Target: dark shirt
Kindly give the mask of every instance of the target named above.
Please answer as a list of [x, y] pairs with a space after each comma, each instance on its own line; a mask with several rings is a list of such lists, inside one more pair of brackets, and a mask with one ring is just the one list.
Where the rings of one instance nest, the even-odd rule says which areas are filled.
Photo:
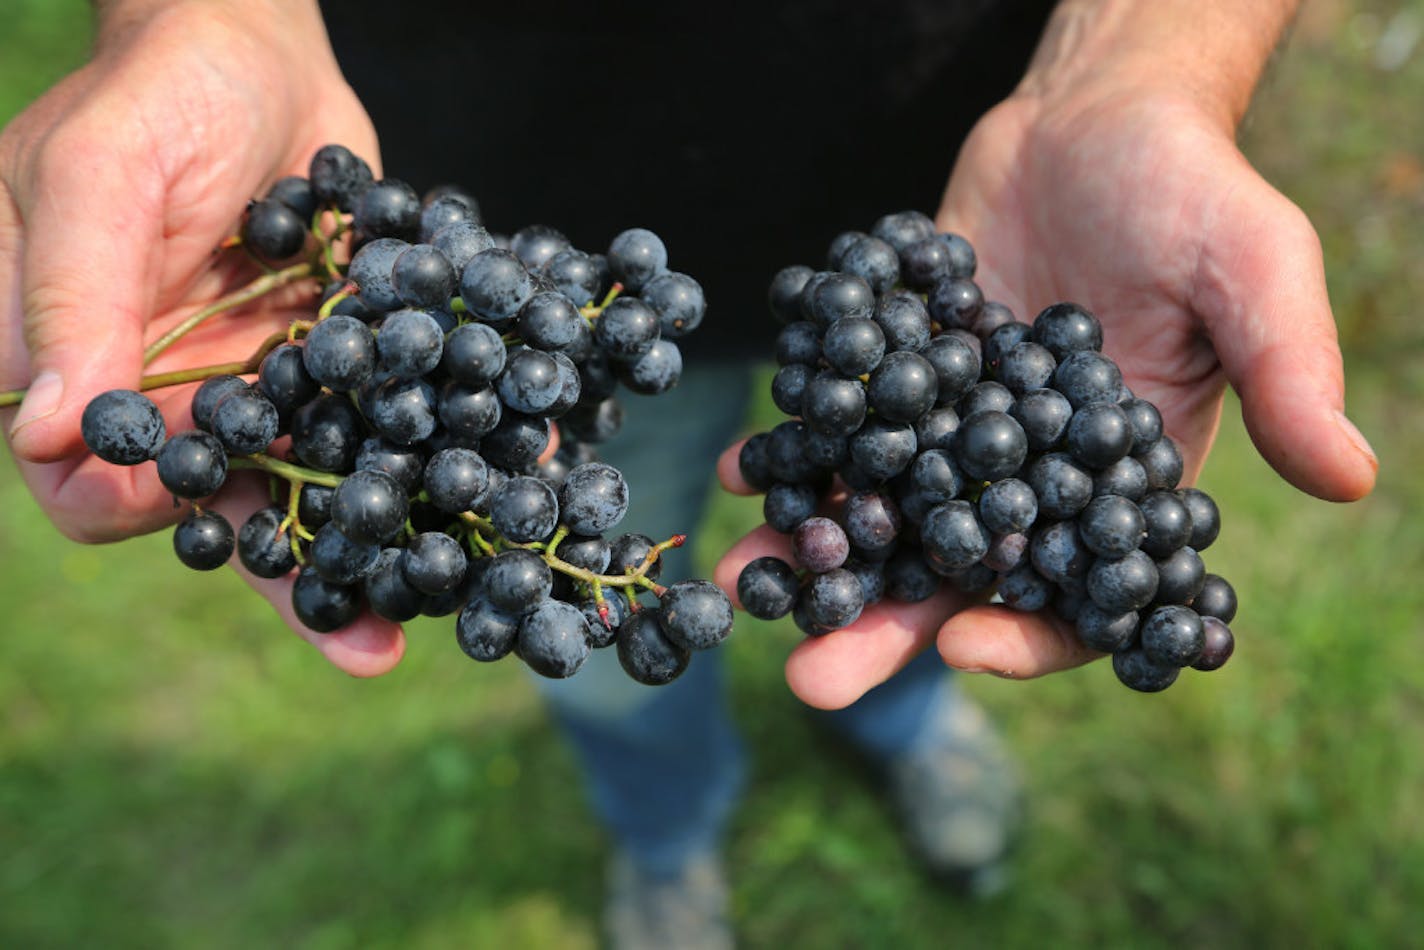
[[827, 243], [841, 230], [866, 230], [884, 213], [914, 208], [933, 214], [962, 139], [977, 118], [1014, 88], [1040, 33], [1054, 0], [915, 0], [696, 5], [639, 0], [607, 4], [563, 1], [478, 5], [447, 2], [344, 0], [322, 4], [341, 68], [370, 112], [380, 135], [385, 172], [421, 189], [456, 182], [476, 194], [490, 230], [507, 233], [533, 223], [555, 226], [586, 251], [604, 251], [613, 235], [628, 227], [648, 227], [665, 239], [672, 267], [698, 278], [710, 299], [707, 320], [683, 349], [689, 360], [752, 352], [775, 335], [764, 299], [771, 274], [791, 263], [823, 267]]

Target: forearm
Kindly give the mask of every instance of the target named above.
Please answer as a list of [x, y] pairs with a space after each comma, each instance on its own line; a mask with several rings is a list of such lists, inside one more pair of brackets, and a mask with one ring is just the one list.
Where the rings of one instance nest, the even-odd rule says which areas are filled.
[[1055, 11], [1019, 89], [1019, 94], [1048, 100], [1063, 94], [1107, 94], [1129, 88], [1156, 88], [1192, 99], [1232, 130], [1241, 119], [1268, 60], [1299, 7], [1300, 0], [1063, 0]]

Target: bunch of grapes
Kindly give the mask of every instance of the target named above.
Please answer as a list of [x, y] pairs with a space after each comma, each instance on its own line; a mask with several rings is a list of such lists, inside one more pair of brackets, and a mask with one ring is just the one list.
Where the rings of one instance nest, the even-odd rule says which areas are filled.
[[[677, 384], [683, 366], [676, 339], [697, 328], [706, 310], [702, 287], [691, 277], [669, 269], [664, 242], [643, 228], [616, 235], [605, 254], [586, 253], [552, 227], [531, 225], [503, 239], [484, 228], [476, 200], [459, 188], [440, 188], [422, 198], [400, 179], [375, 180], [366, 162], [338, 144], [316, 153], [307, 176], [286, 177], [247, 209], [239, 235], [230, 241], [271, 266], [308, 252], [310, 260], [267, 275], [326, 278], [318, 310], [263, 347], [250, 372], [208, 373], [192, 399], [193, 429], [169, 435], [155, 404], [139, 392], [116, 389], [96, 397], [82, 415], [83, 440], [98, 457], [123, 466], [154, 461], [164, 488], [194, 505], [172, 535], [176, 554], [189, 568], [213, 570], [236, 553], [248, 571], [269, 579], [296, 572], [291, 601], [299, 621], [316, 632], [338, 631], [366, 609], [392, 621], [455, 614], [458, 644], [473, 659], [492, 662], [512, 652], [541, 675], [567, 678], [598, 648], [613, 645], [627, 674], [645, 684], [669, 683], [688, 666], [691, 651], [715, 647], [731, 633], [732, 607], [723, 592], [704, 579], [658, 584], [661, 553], [684, 542], [681, 534], [659, 543], [640, 533], [612, 533], [628, 507], [629, 487], [619, 470], [598, 460], [593, 446], [616, 434], [623, 420], [616, 389], [659, 395]], [[260, 468], [271, 478], [274, 504], [256, 512], [235, 532], [222, 515], [200, 503], [221, 491], [231, 469]], [[561, 444], [545, 460], [557, 418]], [[349, 264], [335, 263], [350, 248]]]
[[770, 308], [781, 324], [772, 399], [791, 418], [747, 440], [740, 454], [740, 473], [764, 496], [765, 523], [790, 537], [798, 570], [780, 558], [764, 557], [747, 564], [738, 580], [739, 599], [752, 615], [771, 620], [791, 614], [801, 631], [816, 637], [846, 626], [882, 597], [909, 603], [929, 598], [945, 581], [965, 592], [990, 593], [1019, 611], [1053, 610], [1090, 649], [1112, 654], [1116, 676], [1133, 690], [1156, 691], [1171, 686], [1184, 666], [1213, 671], [1232, 653], [1236, 595], [1227, 580], [1206, 571], [1200, 553], [1218, 536], [1218, 507], [1202, 490], [1178, 487], [1184, 463], [1155, 406], [1130, 392], [1116, 364], [1102, 353], [1102, 327], [1090, 312], [1072, 303], [1055, 303], [1028, 324], [985, 296], [973, 279], [978, 261], [971, 245], [959, 235], [937, 232], [927, 215], [904, 212], [881, 217], [869, 233], [846, 231], [831, 243], [827, 270], [792, 265], [775, 274], [769, 293]]

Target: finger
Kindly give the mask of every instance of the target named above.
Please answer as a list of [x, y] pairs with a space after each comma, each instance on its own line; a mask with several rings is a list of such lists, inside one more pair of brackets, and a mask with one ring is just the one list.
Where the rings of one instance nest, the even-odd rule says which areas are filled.
[[21, 298], [29, 360], [28, 392], [9, 430], [15, 452], [23, 459], [48, 463], [80, 450], [79, 419], [91, 397], [111, 388], [137, 388], [142, 362], [142, 327], [149, 304], [149, 275], [154, 272], [162, 219], [162, 186], [158, 175], [112, 151], [99, 152], [84, 138], [88, 133], [84, 124], [71, 123], [49, 137], [33, 176], [18, 201], [26, 232], [22, 254]]
[[1046, 613], [1027, 613], [1000, 605], [983, 605], [968, 609], [949, 618], [938, 631], [937, 647], [947, 666], [966, 672], [985, 672], [1008, 678], [1032, 678], [1078, 666], [1102, 655], [1083, 647], [1067, 623]]
[[1256, 189], [1232, 191], [1231, 226], [1222, 228], [1203, 251], [1194, 306], [1206, 322], [1227, 377], [1241, 397], [1246, 426], [1259, 451], [1280, 474], [1301, 490], [1328, 500], [1349, 502], [1371, 491], [1379, 464], [1367, 441], [1344, 415], [1343, 365], [1328, 299], [1320, 241], [1302, 212], [1263, 182]]
[[750, 495], [758, 493], [742, 476], [739, 459], [741, 450], [747, 440], [740, 440], [725, 450], [720, 456], [716, 465], [718, 479], [725, 490], [738, 495]]
[[[296, 572], [274, 579], [260, 578], [248, 572], [235, 555], [229, 563], [247, 583], [268, 601], [286, 624], [334, 665], [352, 676], [365, 677], [380, 675], [392, 669], [403, 656], [405, 641], [401, 627], [365, 611], [350, 625], [330, 633], [318, 633], [304, 626], [297, 618], [291, 601]], [[237, 531], [253, 512], [269, 503], [262, 477], [230, 479], [222, 493], [210, 507], [224, 515]]]
[[820, 709], [838, 709], [850, 705], [871, 689], [889, 679], [932, 642], [946, 616], [964, 607], [965, 596], [944, 586], [938, 593], [926, 600], [911, 604], [883, 602], [867, 607], [858, 620], [848, 627], [819, 637], [809, 637], [795, 648], [786, 661], [785, 678], [793, 693], [807, 704]]

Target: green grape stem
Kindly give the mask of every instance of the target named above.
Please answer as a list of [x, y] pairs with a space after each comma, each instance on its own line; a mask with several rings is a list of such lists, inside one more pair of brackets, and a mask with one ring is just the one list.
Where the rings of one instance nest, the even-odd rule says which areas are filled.
[[188, 333], [212, 317], [245, 305], [280, 288], [315, 275], [317, 270], [311, 262], [302, 262], [258, 277], [243, 287], [214, 301], [185, 319], [147, 347], [144, 352], [144, 365], [148, 365], [159, 355]]

